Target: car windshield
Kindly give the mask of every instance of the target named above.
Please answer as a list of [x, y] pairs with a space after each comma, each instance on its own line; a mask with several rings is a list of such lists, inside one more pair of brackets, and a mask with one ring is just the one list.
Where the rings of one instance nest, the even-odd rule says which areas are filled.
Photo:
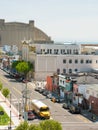
[[28, 113], [29, 114], [33, 114], [30, 110]]
[[45, 108], [40, 108], [40, 111], [48, 111], [50, 109], [47, 107]]

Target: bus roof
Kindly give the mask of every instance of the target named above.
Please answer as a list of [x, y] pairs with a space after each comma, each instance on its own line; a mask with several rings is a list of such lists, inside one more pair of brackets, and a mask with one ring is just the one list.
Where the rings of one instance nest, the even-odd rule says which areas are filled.
[[35, 99], [31, 101], [33, 102], [31, 103], [33, 103], [40, 108], [42, 107], [46, 107], [48, 106], [39, 100]]

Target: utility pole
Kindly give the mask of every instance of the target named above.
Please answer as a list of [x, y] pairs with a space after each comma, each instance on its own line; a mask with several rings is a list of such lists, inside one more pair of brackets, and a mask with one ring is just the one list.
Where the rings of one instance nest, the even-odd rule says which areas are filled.
[[24, 90], [23, 91], [23, 99], [24, 105], [23, 103], [24, 112], [23, 110], [24, 120], [27, 121], [27, 80], [26, 82], [26, 86]]
[[25, 121], [27, 121], [27, 82], [26, 80], [26, 84], [25, 95], [25, 107], [24, 105], [25, 109], [24, 107], [25, 111]]
[[11, 123], [11, 92], [10, 95], [10, 127], [9, 125], [8, 130], [12, 130]]
[[28, 111], [27, 113], [28, 109], [28, 98], [30, 101], [30, 97], [28, 97], [31, 92], [32, 91], [28, 89], [27, 82], [28, 84], [27, 77], [27, 73], [26, 75], [25, 88], [22, 92], [23, 102], [23, 112], [24, 120], [27, 121], [28, 119]]

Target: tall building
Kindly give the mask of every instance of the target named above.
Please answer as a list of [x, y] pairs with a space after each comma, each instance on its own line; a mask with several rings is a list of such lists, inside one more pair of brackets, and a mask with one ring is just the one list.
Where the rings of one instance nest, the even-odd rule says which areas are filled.
[[16, 45], [20, 51], [22, 46], [21, 43], [21, 41], [26, 40], [30, 40], [34, 43], [53, 43], [53, 42], [49, 36], [41, 30], [39, 28], [35, 27], [33, 19], [32, 21], [31, 19], [27, 25], [27, 23], [15, 22], [5, 22], [5, 20], [4, 19], [0, 19], [0, 47], [2, 47], [4, 45]]

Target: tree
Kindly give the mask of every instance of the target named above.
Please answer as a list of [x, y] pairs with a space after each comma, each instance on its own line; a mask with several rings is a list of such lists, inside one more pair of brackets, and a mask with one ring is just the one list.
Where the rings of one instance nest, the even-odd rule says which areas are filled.
[[38, 124], [31, 124], [29, 125], [27, 121], [26, 123], [26, 121], [21, 123], [20, 125], [19, 123], [19, 127], [18, 125], [15, 130], [62, 130], [61, 124], [58, 122], [54, 120], [47, 120], [43, 121]]
[[62, 130], [61, 124], [58, 122], [54, 120], [44, 120], [46, 121], [42, 121], [40, 124], [40, 125], [42, 129], [43, 130]]
[[29, 126], [28, 122], [25, 121], [20, 124], [19, 123], [19, 127], [18, 125], [15, 130], [29, 130]]
[[12, 61], [12, 66], [10, 66], [14, 69], [16, 69], [17, 64], [21, 62], [19, 61], [14, 61], [13, 63]]
[[30, 72], [32, 70], [33, 72], [34, 67], [32, 63], [28, 62], [29, 70]]
[[41, 125], [34, 124], [30, 124], [29, 126], [28, 122], [25, 121], [23, 122], [18, 126], [17, 126], [15, 130], [42, 130], [40, 126]]
[[2, 90], [3, 86], [1, 82], [0, 83], [0, 92]]
[[26, 76], [30, 69], [27, 62], [23, 61], [23, 62], [18, 63], [16, 67], [16, 70], [20, 73], [25, 75]]
[[30, 125], [28, 130], [42, 130], [40, 126], [41, 125], [32, 124]]
[[27, 77], [28, 71], [29, 73], [32, 69], [33, 71], [33, 64], [32, 64], [29, 62], [22, 61], [20, 62], [16, 65], [16, 70], [20, 73], [25, 76], [26, 79]]
[[8, 96], [10, 92], [8, 88], [3, 88], [2, 93], [5, 97], [9, 97]]

